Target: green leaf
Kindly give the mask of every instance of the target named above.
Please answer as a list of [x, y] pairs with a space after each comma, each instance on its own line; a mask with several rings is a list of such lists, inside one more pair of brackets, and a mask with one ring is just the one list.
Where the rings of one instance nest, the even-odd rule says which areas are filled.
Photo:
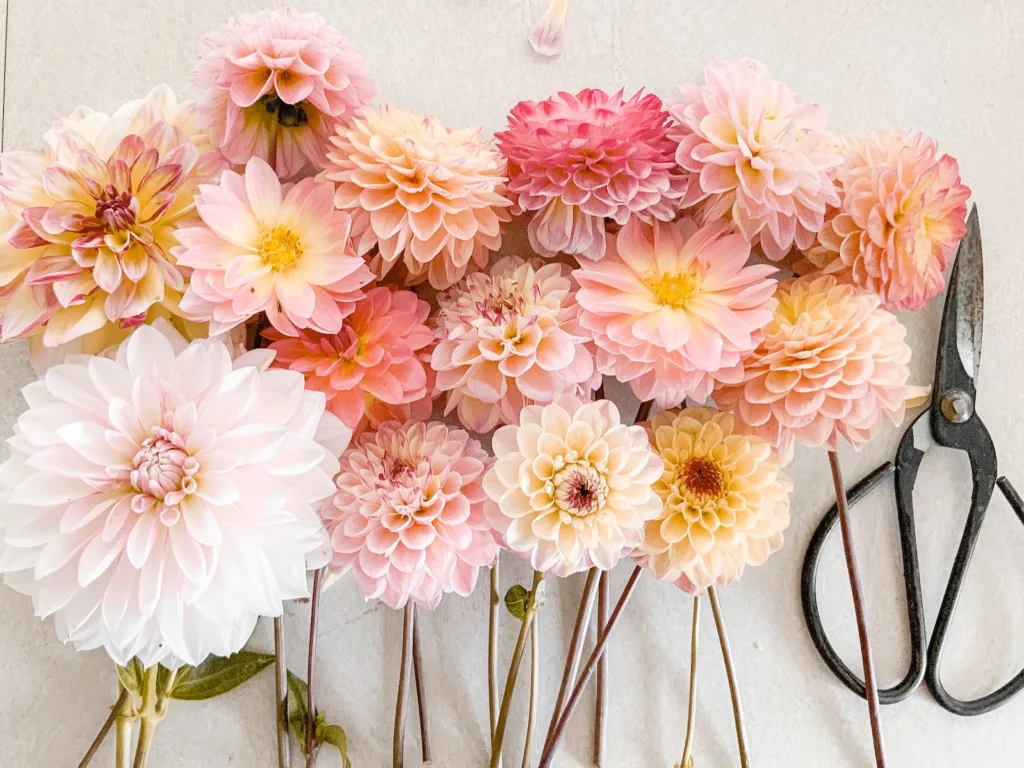
[[134, 694], [141, 695], [142, 689], [144, 670], [139, 660], [133, 657], [125, 667], [115, 665], [118, 677], [123, 687]]
[[288, 671], [288, 687], [287, 710], [288, 721], [304, 750], [307, 742], [307, 708], [308, 688], [307, 684], [293, 673]]
[[340, 726], [333, 724], [325, 726], [321, 738], [322, 743], [334, 745], [338, 750], [342, 759], [343, 768], [351, 768], [351, 763], [348, 756], [347, 741], [347, 736], [345, 731]]
[[194, 701], [210, 699], [228, 692], [255, 676], [274, 663], [275, 657], [271, 654], [264, 654], [246, 651], [242, 651], [227, 657], [211, 657], [196, 667], [184, 667], [179, 670], [171, 694], [171, 698]]
[[527, 604], [529, 597], [529, 591], [521, 585], [512, 585], [505, 595], [504, 600], [507, 609], [511, 615], [520, 620], [525, 618]]

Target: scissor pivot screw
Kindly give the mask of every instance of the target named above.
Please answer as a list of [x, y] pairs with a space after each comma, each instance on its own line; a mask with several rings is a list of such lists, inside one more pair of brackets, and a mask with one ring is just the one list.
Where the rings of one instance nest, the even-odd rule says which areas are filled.
[[942, 396], [940, 403], [941, 413], [947, 421], [956, 424], [961, 424], [969, 420], [974, 415], [974, 405], [972, 397], [966, 392], [962, 390], [951, 390]]

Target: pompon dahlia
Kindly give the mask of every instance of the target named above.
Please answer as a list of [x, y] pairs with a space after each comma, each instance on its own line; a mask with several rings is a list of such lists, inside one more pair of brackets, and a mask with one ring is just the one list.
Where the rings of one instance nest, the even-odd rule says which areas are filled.
[[701, 226], [686, 218], [670, 223], [655, 222], [652, 228], [633, 218], [609, 243], [608, 255], [598, 262], [583, 262], [573, 274], [581, 286], [576, 298], [581, 308], [580, 325], [591, 334], [596, 345], [598, 370], [629, 384], [640, 400], [654, 399], [663, 409], [680, 404], [687, 396], [703, 402], [716, 382], [738, 382], [742, 376], [742, 357], [758, 345], [760, 328], [772, 318], [775, 267], [764, 265], [745, 266], [751, 250], [745, 240], [721, 220]]
[[791, 481], [781, 470], [779, 458], [770, 444], [762, 438], [748, 434], [733, 416], [710, 408], [692, 407], [658, 413], [647, 427], [652, 446], [663, 461], [663, 474], [653, 487], [665, 505], [660, 516], [647, 523], [640, 559], [657, 579], [675, 582], [694, 595], [711, 586], [725, 586], [741, 577], [746, 565], [760, 565], [783, 544], [783, 532], [789, 523]]
[[670, 118], [657, 95], [638, 92], [626, 101], [621, 90], [612, 96], [598, 89], [586, 89], [575, 95], [563, 92], [540, 103], [523, 100], [510, 112], [507, 131], [496, 134], [501, 151], [509, 160], [509, 192], [516, 215], [535, 211], [528, 227], [530, 243], [537, 252], [550, 258], [560, 252], [598, 260], [604, 255], [606, 218], [622, 226], [634, 214], [646, 219], [672, 220], [686, 184], [674, 160], [675, 143], [667, 137]]
[[436, 388], [448, 393], [446, 414], [456, 409], [461, 423], [480, 434], [492, 430], [498, 423], [517, 423], [522, 408], [529, 403], [547, 404], [563, 394], [580, 394], [588, 400], [600, 381], [587, 335], [579, 326], [579, 310], [574, 295], [576, 286], [566, 265], [551, 263], [536, 267], [515, 256], [503, 259], [485, 273], [471, 274], [453, 288], [438, 296], [437, 341], [430, 364], [437, 373]]
[[8, 152], [0, 156], [0, 196], [5, 210], [0, 219], [0, 333], [3, 341], [40, 333], [45, 346], [51, 349], [114, 324], [126, 329], [143, 323], [156, 306], [175, 314], [187, 279], [171, 255], [175, 226], [192, 217], [199, 183], [213, 177], [223, 165], [220, 156], [209, 150], [204, 134], [196, 132], [191, 103], [178, 103], [168, 86], [157, 87], [146, 98], [125, 104], [111, 116], [81, 106], [70, 117], [58, 120], [44, 136], [46, 148], [43, 152]]
[[410, 600], [433, 609], [446, 592], [469, 596], [475, 585], [479, 568], [493, 564], [498, 554], [497, 543], [484, 516], [482, 478], [490, 457], [465, 431], [450, 428], [439, 422], [386, 423], [373, 433], [363, 433], [341, 457], [341, 469], [336, 478], [337, 494], [320, 509], [333, 547], [332, 569], [351, 568], [358, 588], [368, 598], [379, 598], [392, 608], [401, 608]]
[[841, 436], [857, 448], [877, 434], [884, 418], [896, 424], [902, 419], [911, 351], [905, 340], [906, 330], [893, 315], [879, 307], [880, 297], [855, 286], [839, 283], [833, 276], [810, 276], [781, 283], [775, 295], [779, 302], [773, 319], [764, 327], [762, 343], [744, 361], [743, 381], [723, 386], [714, 396], [717, 406], [733, 412], [768, 441], [788, 460], [795, 442], [837, 450]]
[[704, 218], [727, 217], [751, 244], [758, 244], [767, 258], [779, 262], [792, 247], [809, 248], [823, 225], [827, 205], [839, 206], [839, 198], [830, 172], [842, 162], [839, 140], [825, 131], [825, 112], [820, 106], [806, 103], [770, 75], [763, 64], [746, 58], [736, 63], [714, 62], [705, 69], [705, 85], [683, 85], [681, 99], [668, 107], [678, 124], [671, 134], [679, 143], [675, 159], [689, 174], [689, 186], [681, 204], [684, 208], [700, 204]]
[[54, 616], [58, 635], [80, 650], [104, 647], [119, 665], [136, 656], [147, 666], [171, 656], [187, 664], [199, 664], [208, 654], [227, 655], [241, 649], [260, 615], [282, 615], [283, 601], [307, 595], [307, 556], [316, 568], [327, 542], [314, 505], [331, 494], [336, 452], [347, 444], [348, 430], [324, 410], [323, 395], [304, 391], [302, 376], [286, 371], [267, 371], [273, 353], [259, 349], [232, 361], [226, 346], [214, 339], [188, 343], [165, 323], [138, 328], [117, 350], [115, 358], [85, 357], [51, 368], [44, 378], [23, 389], [30, 408], [17, 421], [9, 458], [0, 469], [4, 500], [0, 508], [0, 568], [8, 585], [32, 597], [38, 617]]
[[181, 303], [181, 310], [194, 320], [209, 321], [212, 334], [228, 330], [263, 310], [274, 327], [285, 335], [296, 336], [302, 328], [324, 333], [337, 333], [372, 277], [362, 260], [352, 253], [349, 237], [351, 219], [347, 214], [333, 210], [333, 186], [307, 178], [295, 184], [282, 184], [268, 164], [255, 156], [246, 165], [244, 176], [226, 169], [216, 185], [202, 185], [195, 204], [202, 219], [201, 225], [179, 229], [176, 234], [182, 245], [173, 250], [180, 264], [193, 269], [190, 286]]
[[424, 363], [417, 354], [434, 340], [434, 332], [425, 325], [430, 309], [429, 304], [410, 291], [376, 287], [369, 290], [365, 298], [359, 300], [337, 334], [323, 334], [306, 330], [292, 339], [270, 329], [266, 334], [274, 342], [269, 346], [276, 354], [273, 366], [297, 371], [305, 376], [307, 389], [323, 392], [327, 399], [327, 408], [353, 430], [364, 426], [368, 412], [372, 412], [374, 400], [388, 406], [405, 406], [423, 400], [427, 393], [427, 376]]
[[885, 308], [919, 310], [945, 287], [943, 272], [966, 229], [965, 220], [970, 189], [961, 182], [957, 161], [949, 155], [938, 156], [937, 143], [921, 134], [909, 136], [896, 132], [849, 140], [844, 163], [837, 172], [842, 201], [840, 209], [827, 222], [819, 235], [819, 245], [808, 250], [805, 257], [816, 267], [881, 295]]
[[370, 257], [370, 266], [381, 279], [400, 261], [405, 266], [407, 286], [427, 281], [436, 289], [446, 289], [470, 271], [486, 267], [489, 251], [499, 249], [501, 242], [500, 224], [509, 220], [504, 159], [481, 136], [479, 128], [455, 130], [445, 127], [434, 117], [417, 115], [388, 106], [379, 112], [366, 108], [346, 126], [338, 126], [323, 176], [337, 183], [335, 206], [352, 213], [357, 253]]
[[496, 462], [484, 478], [484, 488], [492, 502], [486, 510], [492, 525], [511, 551], [531, 561], [532, 568], [565, 576], [594, 566], [607, 571], [642, 542], [645, 522], [658, 516], [663, 505], [651, 486], [662, 475], [662, 462], [650, 447], [643, 427], [622, 425], [617, 407], [608, 400], [587, 403], [573, 396], [564, 396], [546, 406], [531, 405], [523, 409], [519, 424], [500, 427], [492, 437]]
[[193, 72], [192, 81], [206, 92], [198, 104], [214, 143], [228, 160], [239, 166], [255, 156], [273, 165], [280, 178], [289, 179], [306, 170], [315, 173], [324, 164], [328, 138], [337, 124], [348, 120], [359, 108], [375, 100], [375, 87], [361, 58], [335, 29], [316, 14], [301, 14], [290, 9], [273, 11], [266, 10], [238, 17], [203, 39], [208, 49]]

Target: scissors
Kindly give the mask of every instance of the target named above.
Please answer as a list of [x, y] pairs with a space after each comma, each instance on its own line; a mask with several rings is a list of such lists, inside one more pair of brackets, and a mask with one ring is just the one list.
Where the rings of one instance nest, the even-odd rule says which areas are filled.
[[[886, 462], [848, 490], [848, 506], [852, 507], [890, 475], [894, 475], [895, 496], [911, 642], [911, 659], [906, 675], [897, 685], [878, 691], [881, 704], [893, 704], [908, 698], [924, 681], [940, 706], [959, 716], [981, 715], [1002, 705], [1024, 687], [1024, 669], [992, 693], [970, 701], [955, 698], [945, 688], [940, 677], [940, 663], [950, 624], [995, 486], [999, 489], [1023, 525], [1024, 503], [1008, 479], [998, 476], [996, 451], [988, 430], [975, 410], [975, 382], [980, 364], [984, 289], [981, 239], [977, 207], [973, 206], [954, 261], [941, 324], [932, 400], [927, 410], [918, 415], [903, 434], [893, 462]], [[928, 449], [936, 445], [964, 452], [969, 457], [973, 486], [970, 510], [929, 642], [925, 620], [915, 526], [913, 493], [922, 459]], [[866, 684], [843, 662], [827, 638], [818, 608], [816, 577], [822, 550], [839, 517], [834, 504], [814, 532], [804, 561], [801, 590], [804, 615], [813, 642], [825, 663], [847, 688], [865, 698]]]

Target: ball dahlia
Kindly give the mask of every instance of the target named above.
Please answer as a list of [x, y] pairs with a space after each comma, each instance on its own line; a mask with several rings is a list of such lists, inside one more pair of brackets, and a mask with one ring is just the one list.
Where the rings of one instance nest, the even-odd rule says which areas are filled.
[[255, 156], [271, 164], [282, 178], [289, 179], [305, 171], [316, 172], [324, 163], [328, 139], [337, 124], [348, 120], [359, 108], [375, 99], [375, 88], [361, 58], [340, 34], [317, 14], [301, 14], [290, 9], [273, 11], [266, 10], [232, 19], [221, 29], [203, 38], [208, 50], [192, 73], [193, 82], [206, 91], [198, 105], [215, 145], [231, 163], [242, 165]]
[[464, 431], [450, 428], [439, 422], [385, 423], [375, 432], [362, 434], [340, 458], [341, 469], [336, 478], [337, 493], [320, 509], [333, 547], [332, 569], [351, 568], [358, 588], [368, 598], [379, 598], [392, 608], [401, 608], [410, 600], [433, 609], [446, 592], [469, 596], [475, 585], [479, 568], [493, 564], [498, 554], [496, 541], [484, 516], [482, 478], [490, 459], [486, 451]]
[[818, 105], [808, 104], [771, 76], [763, 64], [747, 58], [738, 62], [716, 62], [705, 68], [705, 85], [683, 85], [681, 98], [669, 107], [677, 123], [671, 135], [679, 142], [675, 160], [689, 175], [688, 189], [682, 201], [683, 208], [700, 204], [706, 217], [727, 217], [751, 244], [756, 244], [773, 261], [781, 260], [792, 247], [809, 248], [822, 228], [827, 206], [840, 204], [831, 171], [842, 162], [838, 140], [825, 131], [825, 112]]
[[893, 315], [881, 308], [878, 296], [828, 276], [809, 276], [781, 283], [775, 295], [779, 302], [773, 319], [764, 327], [762, 342], [744, 361], [743, 379], [738, 383], [726, 385], [714, 393], [717, 406], [735, 413], [788, 458], [795, 442], [808, 446], [823, 446], [836, 451], [841, 436], [857, 448], [877, 434], [884, 419], [896, 423], [902, 420], [911, 351], [905, 340], [906, 330]]
[[136, 656], [147, 666], [172, 655], [186, 664], [199, 664], [208, 654], [227, 655], [241, 649], [260, 615], [282, 615], [283, 601], [307, 595], [307, 558], [322, 552], [326, 541], [314, 505], [331, 494], [336, 452], [344, 448], [349, 433], [333, 416], [325, 416], [323, 395], [305, 391], [300, 374], [267, 370], [273, 354], [263, 349], [232, 360], [226, 347], [216, 339], [188, 343], [166, 323], [138, 328], [113, 357], [85, 357], [51, 368], [44, 378], [23, 389], [30, 408], [18, 419], [9, 457], [0, 470], [4, 501], [0, 508], [0, 570], [11, 587], [32, 597], [37, 616], [54, 616], [58, 635], [81, 650], [104, 647], [119, 665]]
[[909, 136], [897, 132], [877, 134], [869, 138], [850, 140], [843, 165], [837, 171], [842, 203], [819, 234], [819, 247], [812, 247], [805, 256], [818, 268], [881, 295], [885, 308], [919, 310], [945, 287], [943, 272], [964, 233], [969, 188], [961, 183], [957, 161], [949, 155], [938, 156], [937, 143], [921, 134]]
[[273, 366], [297, 371], [305, 376], [307, 389], [323, 392], [327, 399], [327, 408], [353, 430], [366, 426], [367, 415], [374, 412], [373, 402], [378, 401], [388, 406], [405, 406], [423, 400], [427, 394], [426, 368], [418, 353], [433, 341], [434, 332], [424, 324], [430, 311], [430, 305], [410, 291], [374, 286], [358, 301], [337, 334], [326, 334], [305, 330], [292, 339], [270, 329], [266, 334], [274, 342], [269, 346], [276, 354]]
[[205, 136], [195, 130], [191, 104], [179, 104], [167, 86], [160, 86], [143, 99], [127, 103], [110, 116], [81, 106], [68, 118], [58, 120], [44, 136], [46, 147], [43, 152], [8, 152], [0, 156], [0, 199], [5, 210], [0, 218], [0, 337], [4, 341], [41, 333], [44, 346], [54, 348], [114, 324], [126, 329], [143, 323], [157, 306], [175, 314], [187, 279], [171, 255], [175, 226], [192, 218], [198, 185], [218, 173], [223, 161], [207, 147]]
[[338, 126], [323, 176], [337, 183], [335, 206], [352, 213], [357, 252], [362, 255], [372, 254], [371, 267], [381, 279], [400, 261], [404, 264], [406, 285], [428, 281], [433, 288], [444, 289], [455, 283], [470, 270], [486, 267], [489, 250], [497, 250], [501, 243], [500, 223], [508, 220], [504, 160], [480, 134], [480, 129], [453, 130], [444, 126], [434, 117], [417, 115], [387, 106], [378, 112], [366, 108], [346, 126]]
[[601, 381], [588, 343], [589, 337], [579, 326], [579, 309], [574, 298], [575, 284], [566, 265], [551, 263], [536, 267], [516, 257], [503, 259], [487, 272], [469, 275], [455, 287], [438, 296], [437, 341], [430, 364], [437, 373], [436, 386], [439, 391], [448, 392], [446, 413], [456, 409], [461, 423], [477, 432], [488, 432], [499, 423], [518, 423], [520, 410], [528, 403], [547, 404], [563, 394], [580, 394], [588, 400]]
[[596, 345], [598, 370], [629, 384], [640, 400], [654, 399], [663, 409], [677, 405], [689, 396], [701, 401], [707, 398], [715, 382], [738, 382], [742, 375], [742, 357], [758, 344], [760, 328], [772, 318], [775, 267], [764, 265], [745, 266], [750, 252], [749, 244], [722, 220], [701, 226], [686, 218], [670, 223], [655, 222], [652, 228], [633, 218], [609, 243], [608, 255], [598, 262], [583, 262], [573, 274], [581, 286], [576, 297], [581, 309], [580, 325], [591, 334]]
[[658, 579], [676, 582], [695, 595], [710, 586], [725, 586], [741, 577], [746, 566], [763, 564], [783, 544], [783, 532], [789, 523], [791, 481], [781, 470], [779, 458], [767, 440], [750, 434], [732, 416], [710, 408], [692, 407], [658, 413], [647, 427], [652, 446], [663, 461], [663, 474], [653, 487], [665, 506], [659, 516], [646, 524], [644, 541], [640, 547], [641, 559]]
[[202, 185], [195, 204], [203, 221], [197, 226], [179, 229], [176, 234], [182, 245], [173, 250], [180, 264], [193, 269], [190, 286], [181, 303], [181, 310], [193, 319], [210, 322], [211, 334], [227, 331], [263, 310], [273, 326], [283, 334], [296, 337], [301, 329], [336, 334], [373, 277], [361, 259], [352, 253], [349, 238], [351, 220], [347, 214], [333, 210], [333, 186], [307, 178], [295, 184], [282, 184], [268, 164], [255, 156], [247, 162], [244, 175], [226, 169], [217, 185]]
[[496, 134], [501, 151], [509, 160], [509, 193], [517, 215], [534, 211], [528, 229], [530, 243], [538, 253], [550, 257], [562, 252], [600, 260], [606, 248], [605, 226], [607, 218], [622, 226], [634, 214], [648, 221], [673, 219], [686, 183], [674, 160], [675, 143], [667, 137], [670, 118], [658, 96], [638, 92], [626, 101], [621, 91], [611, 96], [598, 89], [586, 89], [575, 95], [563, 92], [540, 103], [523, 100], [511, 110], [506, 131]]
[[566, 576], [595, 566], [607, 571], [642, 542], [644, 525], [659, 514], [663, 504], [651, 487], [662, 474], [662, 462], [650, 447], [643, 426], [623, 426], [616, 406], [608, 400], [587, 403], [569, 394], [546, 406], [531, 405], [523, 409], [519, 424], [502, 426], [493, 435], [495, 463], [484, 478], [484, 487], [491, 502], [487, 510], [490, 523], [511, 551], [531, 561], [533, 568]]

